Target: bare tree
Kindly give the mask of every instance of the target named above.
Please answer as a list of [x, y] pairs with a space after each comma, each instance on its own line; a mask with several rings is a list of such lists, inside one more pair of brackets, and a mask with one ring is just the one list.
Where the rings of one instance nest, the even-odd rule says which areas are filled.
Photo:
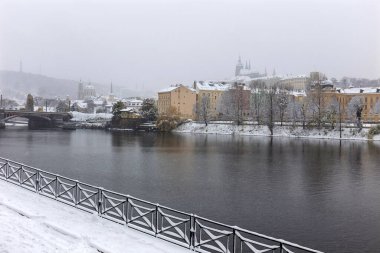
[[362, 123], [361, 121], [362, 117], [362, 113], [364, 106], [364, 100], [363, 96], [353, 96], [347, 106], [347, 113], [351, 119], [356, 119], [357, 126], [359, 130], [360, 132], [362, 128]]
[[250, 87], [252, 92], [251, 96], [251, 100], [250, 106], [251, 116], [253, 120], [256, 120], [258, 125], [261, 123], [262, 119], [262, 114], [264, 103], [264, 90], [266, 89], [266, 85], [264, 81], [262, 80], [255, 80], [250, 83]]
[[210, 97], [208, 96], [203, 95], [200, 100], [196, 105], [196, 112], [198, 115], [198, 117], [205, 123], [206, 127], [208, 124], [210, 113]]
[[225, 119], [229, 119], [234, 121], [238, 125], [242, 124], [245, 115], [249, 110], [250, 90], [246, 89], [245, 88], [244, 84], [235, 83], [229, 90], [224, 92], [223, 94], [217, 110], [222, 116]]
[[373, 115], [380, 114], [380, 101], [377, 101], [371, 110], [370, 114], [371, 113]]
[[272, 136], [274, 130], [276, 115], [276, 107], [275, 109], [276, 104], [276, 100], [277, 86], [275, 85], [269, 86], [271, 87], [266, 88], [264, 94], [265, 94], [264, 113], [265, 117], [264, 118], [265, 123], [269, 129]]
[[314, 86], [307, 94], [309, 98], [310, 106], [311, 112], [312, 110], [313, 121], [319, 129], [321, 127], [325, 117], [326, 102], [327, 98], [322, 89], [322, 86], [318, 83], [314, 85]]
[[[334, 129], [337, 122], [338, 117], [341, 116], [340, 107], [339, 101], [334, 97], [333, 97], [330, 102], [329, 106], [327, 107], [326, 114], [326, 119], [328, 123], [329, 123], [332, 129]], [[340, 117], [340, 121], [341, 123], [341, 119]]]
[[278, 114], [280, 122], [280, 125], [283, 126], [283, 123], [286, 112], [289, 102], [289, 94], [286, 90], [282, 89], [280, 89], [276, 95], [276, 106], [278, 110]]

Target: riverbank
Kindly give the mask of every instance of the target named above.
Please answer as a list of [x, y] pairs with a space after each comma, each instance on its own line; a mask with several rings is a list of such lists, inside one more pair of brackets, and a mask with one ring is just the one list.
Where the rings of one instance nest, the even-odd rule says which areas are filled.
[[[368, 138], [368, 134], [369, 128], [364, 128], [359, 133], [357, 128], [342, 128], [342, 136], [341, 138], [339, 129], [304, 129], [300, 126], [292, 127], [294, 126], [275, 126], [273, 136], [276, 137], [304, 138], [331, 139], [360, 140], [373, 140], [380, 141], [380, 135], [375, 135], [372, 139]], [[261, 125], [236, 125], [229, 122], [227, 123], [209, 123], [207, 127], [204, 123], [192, 122], [187, 122], [177, 127], [173, 132], [180, 133], [209, 134], [253, 136], [271, 136], [270, 132], [267, 126]]]

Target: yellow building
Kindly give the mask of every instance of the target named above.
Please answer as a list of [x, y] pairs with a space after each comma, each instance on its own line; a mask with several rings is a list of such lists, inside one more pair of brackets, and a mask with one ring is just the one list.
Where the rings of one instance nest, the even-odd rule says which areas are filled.
[[197, 94], [197, 106], [198, 110], [202, 107], [202, 103], [204, 103], [204, 97], [207, 98], [207, 103], [208, 109], [209, 119], [217, 119], [218, 117], [217, 107], [219, 102], [220, 102], [222, 95], [224, 91], [228, 90], [229, 85], [224, 83], [213, 82], [199, 81], [200, 82], [195, 81], [193, 87], [196, 90]]
[[281, 78], [278, 82], [281, 86], [286, 87], [292, 88], [294, 90], [298, 91], [302, 91], [306, 90], [306, 87], [309, 81], [309, 77], [305, 75], [299, 75], [297, 76], [288, 76]]
[[176, 85], [165, 89], [158, 92], [158, 102], [157, 100], [158, 113], [161, 115], [166, 115], [174, 112], [181, 117], [195, 119], [196, 92], [194, 89], [187, 87], [183, 85]]
[[358, 88], [338, 89], [334, 94], [339, 102], [345, 113], [346, 118], [349, 119], [350, 115], [347, 113], [349, 109], [350, 103], [352, 104], [356, 103], [361, 105], [363, 109], [362, 114], [362, 120], [370, 122], [380, 122], [380, 88], [368, 87], [370, 88]]

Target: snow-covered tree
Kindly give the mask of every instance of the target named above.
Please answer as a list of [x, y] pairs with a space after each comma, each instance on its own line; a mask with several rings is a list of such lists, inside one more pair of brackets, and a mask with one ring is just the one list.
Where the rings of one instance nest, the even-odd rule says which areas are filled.
[[29, 111], [33, 112], [34, 110], [34, 100], [32, 95], [30, 94], [27, 95], [27, 96], [25, 108], [28, 112]]
[[144, 118], [149, 121], [154, 121], [157, 119], [158, 111], [157, 107], [153, 98], [147, 98], [143, 100], [141, 111]]
[[114, 105], [113, 103], [112, 112], [113, 116], [112, 120], [114, 121], [120, 119], [121, 111], [121, 110], [125, 108], [125, 104], [121, 101], [117, 101]]

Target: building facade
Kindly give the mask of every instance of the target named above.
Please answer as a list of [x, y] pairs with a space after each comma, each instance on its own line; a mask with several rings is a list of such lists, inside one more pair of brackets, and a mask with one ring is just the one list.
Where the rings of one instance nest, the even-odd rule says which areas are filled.
[[200, 81], [195, 81], [192, 87], [196, 90], [197, 96], [197, 101], [196, 108], [198, 118], [199, 116], [199, 112], [204, 105], [205, 107], [205, 101], [207, 101], [206, 105], [210, 120], [218, 119], [218, 106], [222, 98], [222, 94], [228, 89], [229, 85], [225, 83]]
[[173, 113], [185, 118], [195, 119], [196, 93], [194, 89], [187, 87], [183, 85], [175, 85], [163, 90], [158, 92], [158, 102], [157, 100], [158, 113], [161, 115], [167, 115]]

